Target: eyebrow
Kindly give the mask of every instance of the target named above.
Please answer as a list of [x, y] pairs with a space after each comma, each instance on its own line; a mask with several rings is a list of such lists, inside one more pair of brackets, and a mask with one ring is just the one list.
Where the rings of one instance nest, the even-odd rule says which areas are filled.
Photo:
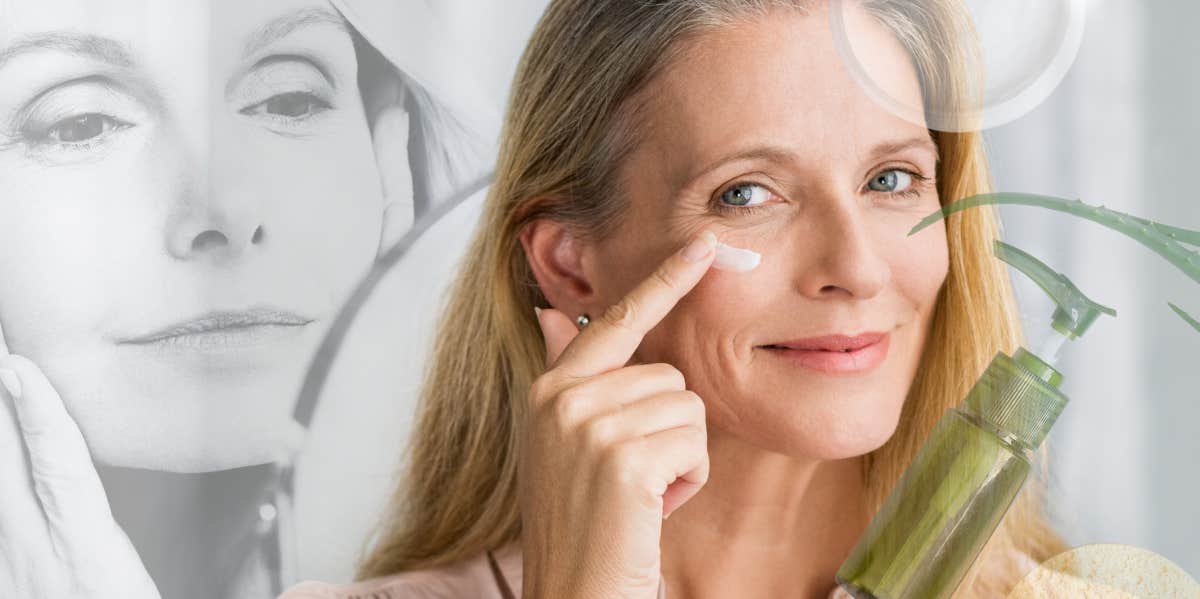
[[324, 8], [306, 8], [277, 17], [250, 34], [243, 49], [243, 56], [250, 56], [303, 28], [319, 25], [330, 25], [349, 35], [350, 29], [344, 18], [339, 14]]
[[122, 68], [131, 68], [134, 64], [130, 50], [125, 44], [111, 39], [98, 36], [64, 31], [43, 33], [21, 38], [0, 52], [0, 68], [20, 56], [43, 51], [53, 51], [84, 56]]
[[940, 156], [938, 148], [934, 141], [927, 135], [896, 141], [884, 142], [876, 145], [868, 154], [869, 159], [874, 159], [912, 149], [923, 149], [928, 151], [934, 155], [935, 159], [935, 164], [940, 162]]

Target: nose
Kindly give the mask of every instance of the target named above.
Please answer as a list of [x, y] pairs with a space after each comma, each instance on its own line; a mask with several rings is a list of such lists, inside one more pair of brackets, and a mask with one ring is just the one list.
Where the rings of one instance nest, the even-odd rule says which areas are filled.
[[880, 251], [880, 240], [874, 235], [867, 215], [856, 197], [845, 197], [826, 203], [817, 221], [810, 222], [806, 245], [813, 249], [813, 257], [799, 274], [798, 284], [803, 294], [814, 299], [827, 299], [837, 297], [853, 299], [866, 299], [876, 296], [887, 284], [891, 276], [890, 264]]
[[270, 244], [270, 231], [266, 225], [264, 189], [254, 185], [255, 178], [251, 167], [254, 149], [236, 136], [236, 123], [220, 112], [220, 102], [215, 108], [197, 98], [194, 105], [181, 106], [179, 112], [188, 117], [176, 119], [175, 130], [177, 143], [164, 153], [164, 162], [174, 184], [167, 187], [171, 199], [166, 230], [168, 253], [179, 260], [229, 264], [245, 258], [247, 253]]
[[168, 251], [175, 258], [181, 260], [205, 260], [215, 263], [228, 263], [237, 261], [254, 248], [262, 247], [267, 241], [267, 232], [259, 207], [260, 203], [250, 194], [233, 190], [207, 190], [203, 193], [191, 192], [189, 198], [179, 203], [171, 217], [167, 241]]

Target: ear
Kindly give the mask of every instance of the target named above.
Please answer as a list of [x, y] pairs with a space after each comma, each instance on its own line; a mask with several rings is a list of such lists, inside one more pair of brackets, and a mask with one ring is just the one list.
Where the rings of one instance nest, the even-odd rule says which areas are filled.
[[373, 145], [384, 198], [382, 226], [379, 249], [380, 255], [390, 248], [412, 227], [414, 220], [414, 202], [413, 179], [408, 150], [410, 125], [410, 114], [399, 102], [382, 108], [378, 114], [373, 132]]
[[586, 312], [598, 301], [594, 282], [587, 266], [591, 262], [588, 248], [566, 225], [542, 217], [527, 224], [521, 233], [520, 238], [526, 256], [540, 289], [552, 307], [572, 316]]

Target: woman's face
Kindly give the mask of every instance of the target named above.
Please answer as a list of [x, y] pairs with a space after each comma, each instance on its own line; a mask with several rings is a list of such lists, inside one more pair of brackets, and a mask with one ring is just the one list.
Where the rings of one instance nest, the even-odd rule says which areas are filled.
[[[843, 67], [832, 38], [827, 15], [818, 10], [807, 16], [783, 9], [767, 18], [713, 30], [689, 41], [675, 62], [645, 90], [643, 141], [622, 166], [621, 185], [629, 209], [620, 231], [595, 248], [592, 259], [600, 278], [597, 307], [614, 303], [690, 235], [708, 227], [725, 243], [763, 254], [759, 268], [745, 273], [712, 270], [647, 337], [635, 358], [640, 362], [672, 362], [707, 404], [709, 424], [771, 451], [831, 459], [868, 453], [890, 438], [916, 370], [936, 302], [949, 265], [945, 230], [933, 226], [910, 238], [905, 234], [924, 216], [940, 207], [934, 180], [938, 156], [928, 130], [897, 117], [872, 102]], [[886, 359], [868, 371], [831, 373], [801, 365], [764, 346], [831, 334], [856, 335], [867, 331], [888, 334]], [[870, 45], [871, 72], [886, 73], [919, 101], [918, 78], [902, 47], [882, 27], [861, 13], [852, 21]]]
[[0, 322], [9, 347], [39, 363], [61, 394], [100, 463], [189, 471], [241, 466], [252, 445], [286, 423], [309, 359], [341, 302], [377, 255], [383, 203], [371, 140], [356, 79], [357, 60], [350, 32], [326, 2], [306, 0], [167, 2], [147, 0], [0, 0]]

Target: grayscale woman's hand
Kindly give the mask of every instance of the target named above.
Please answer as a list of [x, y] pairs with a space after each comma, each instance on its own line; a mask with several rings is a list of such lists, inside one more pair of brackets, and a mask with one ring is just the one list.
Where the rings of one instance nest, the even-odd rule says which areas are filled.
[[105, 493], [82, 434], [57, 393], [38, 367], [27, 359], [9, 354], [0, 330], [0, 478], [0, 597], [27, 598], [83, 598], [156, 599], [160, 595], [126, 534], [113, 519]]
[[667, 259], [654, 273], [580, 332], [568, 316], [554, 309], [541, 310], [538, 318], [546, 341], [548, 370], [534, 382], [529, 394], [519, 473], [524, 571], [522, 588], [524, 599], [575, 598], [656, 598], [660, 580], [660, 538], [663, 519], [697, 493], [707, 480], [709, 467], [704, 402], [686, 387], [684, 377], [676, 368], [666, 363], [627, 365], [645, 335], [698, 283], [713, 261], [716, 238], [707, 231]]

